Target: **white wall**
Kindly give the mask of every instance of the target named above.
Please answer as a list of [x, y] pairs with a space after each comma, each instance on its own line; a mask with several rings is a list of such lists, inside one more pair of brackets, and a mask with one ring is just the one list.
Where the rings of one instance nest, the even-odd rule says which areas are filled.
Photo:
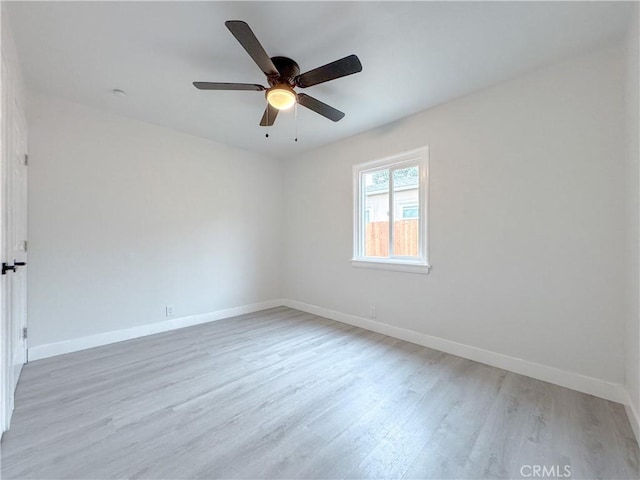
[[[284, 297], [359, 317], [368, 317], [370, 304], [377, 306], [377, 321], [620, 385], [624, 380], [625, 277], [626, 217], [624, 126], [624, 49], [620, 44], [499, 85], [287, 161], [285, 165], [285, 240]], [[430, 259], [434, 270], [426, 275], [352, 268], [352, 165], [425, 145], [430, 146]]]
[[174, 304], [179, 318], [280, 297], [281, 165], [275, 160], [137, 121], [108, 114], [51, 97], [31, 95], [27, 114], [30, 126], [29, 271], [29, 347], [167, 320], [164, 305]]
[[625, 338], [625, 381], [631, 407], [630, 416], [637, 437], [640, 442], [640, 326], [639, 291], [640, 285], [639, 278], [640, 272], [638, 266], [640, 244], [639, 229], [640, 214], [638, 189], [640, 157], [640, 145], [638, 139], [640, 128], [639, 118], [640, 100], [639, 96], [640, 82], [639, 14], [639, 7], [636, 2], [630, 21], [627, 38], [626, 52], [627, 60], [625, 102], [626, 106], [627, 138], [627, 157], [629, 164], [628, 182], [629, 202], [629, 210], [628, 223], [630, 229], [628, 255], [628, 280], [630, 307]]

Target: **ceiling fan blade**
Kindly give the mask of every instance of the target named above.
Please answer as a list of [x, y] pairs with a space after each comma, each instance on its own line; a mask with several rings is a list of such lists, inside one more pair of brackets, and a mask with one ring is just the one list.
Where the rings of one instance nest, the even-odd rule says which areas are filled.
[[341, 59], [299, 75], [294, 80], [296, 85], [302, 88], [308, 87], [363, 71], [362, 66], [356, 55], [351, 55]]
[[273, 125], [278, 114], [279, 110], [267, 103], [267, 106], [260, 122], [260, 126], [271, 126]]
[[261, 85], [255, 84], [229, 83], [213, 82], [193, 82], [193, 84], [197, 89], [204, 90], [232, 90], [255, 91], [263, 91], [267, 89]]
[[272, 75], [280, 75], [272, 61], [246, 22], [235, 20], [225, 21], [225, 24], [230, 31], [247, 52], [254, 61], [267, 76]]
[[335, 122], [341, 120], [345, 115], [344, 113], [312, 97], [301, 92], [298, 96], [298, 103], [303, 106], [310, 109], [323, 116]]

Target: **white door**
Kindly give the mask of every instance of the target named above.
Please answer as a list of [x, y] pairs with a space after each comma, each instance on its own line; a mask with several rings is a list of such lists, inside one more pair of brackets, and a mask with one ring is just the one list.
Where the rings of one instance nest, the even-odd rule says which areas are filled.
[[[0, 279], [0, 395], [0, 431], [3, 432], [7, 429], [12, 407], [12, 397], [9, 392], [8, 366], [9, 362], [8, 319], [7, 298], [8, 282], [5, 274]], [[7, 81], [7, 67], [4, 56], [2, 55], [0, 82], [2, 95], [0, 99], [0, 110], [2, 125], [1, 133], [0, 168], [0, 258], [4, 257], [6, 241], [6, 210], [5, 206], [6, 200], [6, 158], [7, 154], [6, 143], [7, 121], [6, 117]]]
[[7, 74], [8, 70], [4, 56], [2, 56], [2, 147], [0, 192], [2, 247], [0, 251], [3, 266], [0, 284], [2, 303], [0, 310], [2, 318], [1, 360], [2, 392], [1, 425], [3, 429], [7, 429], [14, 403], [14, 393], [22, 367], [26, 360], [26, 332], [27, 312], [26, 308], [27, 278], [26, 273], [27, 251], [27, 127], [23, 112], [16, 99], [11, 76]]
[[14, 99], [14, 105], [11, 137], [12, 142], [8, 178], [9, 183], [7, 192], [10, 197], [7, 203], [9, 214], [7, 253], [6, 259], [16, 268], [10, 275], [11, 292], [10, 297], [10, 322], [12, 326], [13, 342], [13, 389], [17, 384], [22, 366], [27, 360], [27, 254], [27, 132], [26, 121], [20, 107]]

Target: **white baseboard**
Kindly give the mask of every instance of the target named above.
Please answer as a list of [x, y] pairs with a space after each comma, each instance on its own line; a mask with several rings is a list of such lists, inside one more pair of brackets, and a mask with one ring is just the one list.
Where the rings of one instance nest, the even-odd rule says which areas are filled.
[[627, 392], [623, 385], [606, 381], [545, 365], [513, 357], [444, 339], [360, 317], [293, 300], [285, 299], [283, 305], [296, 309], [392, 337], [465, 358], [564, 387], [619, 403], [627, 404]]
[[627, 392], [627, 399], [624, 403], [625, 405], [625, 409], [635, 436], [636, 440], [640, 445], [640, 414], [636, 409], [630, 395]]
[[141, 337], [200, 324], [267, 309], [283, 305], [283, 300], [276, 299], [217, 311], [203, 314], [177, 318], [115, 331], [106, 332], [89, 336], [36, 346], [28, 348], [28, 361], [32, 361], [91, 348]]

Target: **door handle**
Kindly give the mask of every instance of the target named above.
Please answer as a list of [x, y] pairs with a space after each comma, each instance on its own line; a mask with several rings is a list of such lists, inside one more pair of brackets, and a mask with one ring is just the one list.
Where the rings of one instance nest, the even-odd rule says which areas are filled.
[[21, 266], [25, 266], [28, 264], [25, 262], [19, 262], [14, 260], [14, 266], [17, 267]]
[[2, 265], [2, 271], [1, 269], [2, 275], [5, 275], [8, 271], [12, 271], [15, 272], [16, 270], [16, 269], [15, 265], [8, 265], [8, 264], [3, 262]]

